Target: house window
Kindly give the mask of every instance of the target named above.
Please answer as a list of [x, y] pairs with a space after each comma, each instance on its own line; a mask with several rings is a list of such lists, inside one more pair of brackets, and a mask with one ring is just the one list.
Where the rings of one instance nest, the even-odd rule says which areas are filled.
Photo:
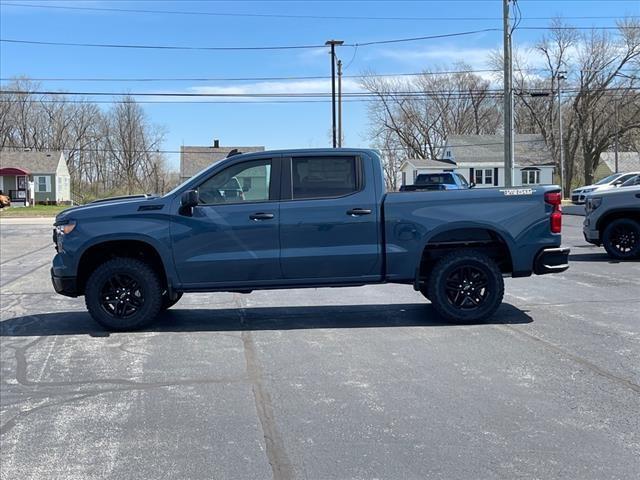
[[480, 185], [493, 185], [493, 169], [474, 169], [474, 180], [475, 184]]
[[451, 158], [451, 152], [452, 151], [448, 150], [446, 152], [446, 158]]
[[402, 185], [406, 185], [406, 172], [403, 171], [402, 174]]
[[540, 183], [540, 171], [537, 169], [526, 169], [521, 171], [522, 179], [522, 185], [536, 185]]
[[51, 182], [50, 184], [51, 178], [48, 176], [34, 176], [35, 188], [36, 192], [43, 193], [51, 193]]

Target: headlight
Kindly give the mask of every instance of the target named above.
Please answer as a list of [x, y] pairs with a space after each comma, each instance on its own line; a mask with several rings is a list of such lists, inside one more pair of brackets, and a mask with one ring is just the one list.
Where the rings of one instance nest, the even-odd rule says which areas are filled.
[[591, 211], [596, 209], [600, 206], [602, 202], [602, 198], [600, 197], [591, 197], [588, 199], [587, 206], [588, 210], [592, 210]]
[[56, 232], [59, 239], [61, 236], [70, 234], [75, 228], [76, 226], [76, 221], [71, 220], [64, 224], [56, 226]]
[[597, 187], [593, 187], [595, 188], [590, 188], [584, 189], [579, 193], [585, 194], [593, 191], [596, 190]]

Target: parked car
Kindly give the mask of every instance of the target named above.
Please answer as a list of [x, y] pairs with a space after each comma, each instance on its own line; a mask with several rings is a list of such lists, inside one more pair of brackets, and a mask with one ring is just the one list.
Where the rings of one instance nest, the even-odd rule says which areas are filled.
[[583, 233], [586, 241], [597, 246], [603, 246], [611, 258], [618, 259], [631, 259], [640, 257], [640, 186], [630, 186], [623, 188], [613, 189], [588, 195], [585, 210], [586, 214], [583, 224]]
[[[259, 289], [353, 286], [386, 283], [409, 284], [422, 293], [445, 319], [461, 322], [476, 322], [489, 318], [501, 303], [504, 290], [503, 276], [520, 277], [566, 271], [569, 249], [561, 247], [561, 196], [559, 187], [551, 186], [442, 192], [386, 193], [381, 160], [376, 151], [359, 149], [323, 149], [259, 152], [233, 156], [215, 164], [162, 197], [148, 197], [99, 203], [69, 209], [57, 215], [54, 231], [55, 255], [51, 272], [54, 289], [67, 297], [84, 295], [87, 308], [94, 319], [108, 329], [123, 330], [142, 327], [189, 292], [226, 291], [245, 293]], [[230, 177], [242, 178], [249, 169], [254, 177], [245, 196], [231, 198], [214, 192], [225, 186]]]
[[587, 195], [594, 192], [620, 186], [627, 181], [640, 174], [640, 172], [630, 172], [628, 173], [615, 173], [599, 181], [594, 184], [578, 188], [572, 191], [571, 198], [572, 203], [577, 204], [584, 204], [586, 200]]
[[418, 174], [413, 185], [402, 185], [399, 191], [447, 190], [455, 190], [472, 188], [473, 184], [469, 184], [463, 176], [457, 173], [449, 172], [440, 173]]

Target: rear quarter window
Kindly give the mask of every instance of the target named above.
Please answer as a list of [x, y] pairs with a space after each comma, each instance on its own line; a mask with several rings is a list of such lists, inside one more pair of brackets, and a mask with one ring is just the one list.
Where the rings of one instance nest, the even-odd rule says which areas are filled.
[[293, 157], [292, 162], [292, 199], [328, 198], [348, 195], [359, 190], [357, 170], [357, 161], [355, 157]]

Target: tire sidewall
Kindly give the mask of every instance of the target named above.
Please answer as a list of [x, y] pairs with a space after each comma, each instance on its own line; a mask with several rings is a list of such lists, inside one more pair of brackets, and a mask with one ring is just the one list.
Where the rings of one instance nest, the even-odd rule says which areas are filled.
[[[139, 260], [122, 258], [109, 260], [98, 267], [89, 277], [85, 290], [85, 299], [87, 307], [92, 317], [100, 324], [109, 330], [129, 330], [142, 328], [154, 319], [160, 311], [162, 300], [160, 284], [156, 274], [147, 264]], [[116, 318], [105, 311], [101, 304], [101, 292], [106, 282], [116, 273], [124, 274], [133, 278], [140, 284], [144, 298], [143, 306], [133, 315], [127, 318]]]
[[[640, 255], [640, 224], [632, 219], [617, 219], [610, 223], [605, 229], [603, 235], [603, 245], [608, 254], [612, 257], [619, 260], [626, 260], [636, 258]], [[635, 247], [628, 253], [622, 254], [611, 244], [611, 236], [613, 229], [619, 226], [623, 226], [624, 225], [630, 229], [635, 230], [637, 239]]]
[[[431, 276], [429, 287], [429, 296], [431, 301], [438, 313], [448, 320], [460, 323], [471, 323], [484, 321], [495, 312], [502, 302], [504, 290], [504, 283], [501, 272], [493, 260], [480, 252], [454, 253], [440, 260], [436, 265]], [[473, 310], [463, 310], [456, 307], [449, 301], [446, 290], [446, 280], [453, 271], [463, 266], [470, 266], [480, 270], [487, 276], [487, 283], [488, 295], [481, 307]]]

